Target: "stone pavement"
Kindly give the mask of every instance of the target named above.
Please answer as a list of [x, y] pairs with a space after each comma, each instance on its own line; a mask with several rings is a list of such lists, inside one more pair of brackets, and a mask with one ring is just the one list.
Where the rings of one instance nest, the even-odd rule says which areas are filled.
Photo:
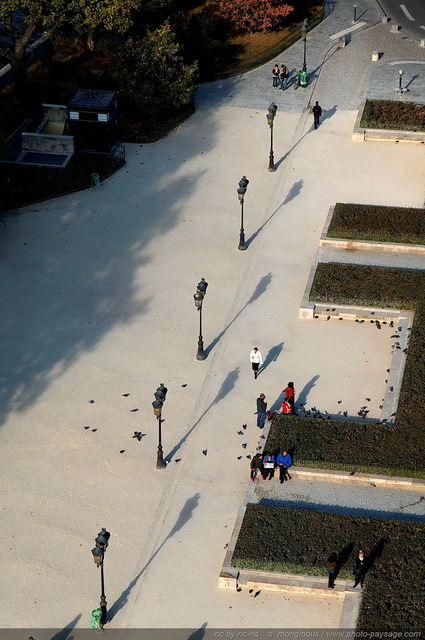
[[[273, 88], [267, 88], [265, 105], [240, 80], [200, 88], [198, 112], [165, 139], [151, 145], [127, 145], [127, 166], [100, 187], [30, 207], [6, 218], [0, 260], [2, 344], [1, 415], [3, 542], [0, 553], [3, 569], [0, 579], [0, 627], [88, 627], [90, 611], [98, 604], [99, 576], [90, 554], [94, 538], [103, 525], [112, 533], [105, 563], [106, 591], [112, 627], [255, 627], [267, 620], [272, 627], [337, 627], [342, 610], [334, 598], [266, 593], [254, 600], [247, 592], [233, 593], [218, 591], [218, 576], [233, 525], [246, 491], [249, 467], [245, 456], [256, 448], [255, 399], [260, 390], [267, 394], [269, 406], [279, 404], [284, 386], [291, 378], [308, 402], [338, 412], [338, 398], [356, 408], [367, 395], [373, 398], [372, 417], [385, 389], [384, 375], [389, 363], [388, 334], [355, 323], [300, 320], [298, 309], [330, 205], [339, 200], [423, 206], [422, 146], [351, 142], [356, 111], [340, 109], [327, 114], [316, 133], [304, 108], [310, 92], [291, 91], [299, 106], [279, 110], [276, 125], [276, 173], [267, 172], [268, 140], [264, 116]], [[163, 440], [168, 468], [156, 471], [157, 426], [152, 411], [153, 392], [162, 380], [170, 390], [164, 407]], [[195, 360], [199, 320], [191, 297], [201, 276], [210, 282], [203, 310], [206, 362]], [[244, 173], [250, 181], [245, 201], [246, 252], [237, 251], [240, 211], [235, 188]], [[252, 377], [247, 354], [256, 343], [262, 351], [266, 366], [256, 382]], [[348, 16], [319, 39], [327, 52], [329, 34], [350, 26]], [[329, 81], [325, 64], [315, 90]], [[136, 429], [145, 434], [140, 443], [131, 437]], [[246, 439], [236, 434], [246, 422]], [[329, 487], [329, 505], [335, 498]]]

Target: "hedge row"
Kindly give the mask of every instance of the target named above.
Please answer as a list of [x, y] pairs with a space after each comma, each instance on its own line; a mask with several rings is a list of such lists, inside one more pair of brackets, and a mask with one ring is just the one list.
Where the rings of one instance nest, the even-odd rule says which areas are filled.
[[333, 216], [327, 233], [327, 237], [361, 240], [370, 240], [384, 242], [390, 242], [416, 244], [425, 244], [425, 220], [424, 209], [345, 203], [336, 203]]
[[407, 102], [387, 100], [367, 100], [365, 106], [359, 127], [374, 129], [385, 129], [417, 131], [425, 131], [425, 105], [417, 105], [412, 102]]
[[285, 448], [293, 454], [295, 465], [425, 478], [425, 464], [424, 460], [425, 440], [424, 418], [425, 414], [425, 361], [423, 355], [425, 351], [425, 272], [421, 271], [337, 264], [319, 263], [317, 268], [310, 295], [311, 300], [332, 304], [355, 304], [416, 310], [394, 426], [354, 422], [278, 416], [274, 419], [265, 448], [272, 451]]
[[232, 559], [233, 567], [296, 572], [300, 574], [327, 576], [326, 563], [329, 556], [334, 551], [339, 554], [342, 565], [339, 578], [353, 578], [352, 572], [358, 548], [362, 548], [372, 565], [366, 576], [357, 628], [363, 630], [416, 630], [425, 628], [425, 583], [423, 579], [423, 568], [425, 564], [425, 524], [284, 508], [248, 505]]

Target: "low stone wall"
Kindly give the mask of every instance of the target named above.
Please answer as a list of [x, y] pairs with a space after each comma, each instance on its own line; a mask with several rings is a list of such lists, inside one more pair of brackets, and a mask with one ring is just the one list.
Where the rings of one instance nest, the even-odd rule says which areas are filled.
[[71, 154], [75, 152], [74, 136], [68, 136], [48, 134], [44, 134], [23, 132], [21, 137], [22, 141], [22, 151], [28, 151], [46, 153]]
[[425, 143], [425, 132], [420, 132], [399, 130], [381, 129], [368, 129], [360, 126], [360, 124], [364, 111], [366, 100], [364, 100], [360, 106], [352, 134], [352, 141], [375, 141], [398, 142], [406, 142]]

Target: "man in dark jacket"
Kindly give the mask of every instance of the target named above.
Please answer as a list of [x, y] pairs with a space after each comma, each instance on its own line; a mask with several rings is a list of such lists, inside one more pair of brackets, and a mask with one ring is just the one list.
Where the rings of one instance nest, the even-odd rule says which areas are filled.
[[263, 479], [265, 478], [264, 477], [263, 454], [257, 453], [252, 459], [250, 464], [251, 474], [250, 476], [251, 482], [254, 482], [256, 476], [259, 471]]
[[315, 104], [312, 109], [312, 110], [314, 117], [314, 130], [315, 128], [316, 130], [319, 125], [320, 121], [320, 117], [322, 116], [322, 109], [317, 100]]
[[267, 404], [265, 401], [265, 397], [264, 393], [260, 393], [260, 394], [256, 401], [257, 405], [257, 427], [263, 430], [267, 415]]

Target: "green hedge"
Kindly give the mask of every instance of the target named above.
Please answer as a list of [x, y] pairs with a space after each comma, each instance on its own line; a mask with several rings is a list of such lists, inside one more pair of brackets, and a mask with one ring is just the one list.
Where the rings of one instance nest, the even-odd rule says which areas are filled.
[[425, 413], [425, 272], [420, 271], [336, 264], [319, 263], [317, 268], [310, 295], [310, 300], [332, 304], [350, 304], [415, 309], [415, 315], [395, 422], [393, 426], [354, 422], [278, 416], [274, 419], [265, 448], [271, 450], [286, 448], [293, 453], [295, 465], [358, 471], [425, 478], [425, 465], [424, 461], [425, 439], [424, 419]]
[[385, 129], [417, 131], [425, 131], [425, 105], [417, 105], [412, 102], [407, 102], [387, 100], [367, 100], [365, 106], [359, 127], [374, 129]]
[[395, 629], [410, 630], [424, 629], [425, 623], [425, 583], [423, 579], [423, 569], [425, 565], [425, 524], [284, 508], [248, 505], [232, 559], [232, 565], [236, 567], [267, 570], [288, 571], [306, 575], [320, 575], [327, 577], [326, 562], [331, 552], [335, 551], [342, 555], [343, 563], [339, 578], [353, 578], [352, 572], [358, 548], [362, 548], [367, 556], [373, 558], [373, 565], [366, 576], [357, 628], [364, 630]]
[[371, 240], [375, 241], [417, 244], [425, 244], [425, 220], [424, 209], [345, 203], [336, 203], [333, 216], [327, 233], [327, 237], [338, 238], [344, 238], [358, 240]]

